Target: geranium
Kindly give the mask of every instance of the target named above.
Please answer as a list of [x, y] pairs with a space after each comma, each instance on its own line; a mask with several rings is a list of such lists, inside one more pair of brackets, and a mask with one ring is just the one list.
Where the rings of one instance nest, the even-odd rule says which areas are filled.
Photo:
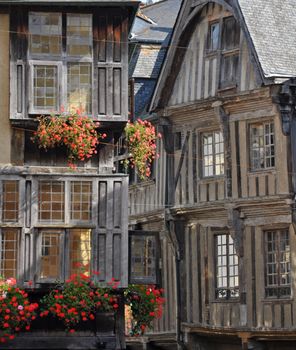
[[117, 298], [113, 292], [114, 286], [116, 286], [117, 282], [110, 281], [110, 288], [100, 288], [95, 286], [90, 277], [85, 273], [82, 272], [77, 274], [73, 274], [64, 284], [56, 285], [52, 291], [41, 300], [42, 306], [42, 311], [39, 316], [44, 317], [50, 314], [62, 321], [69, 332], [73, 333], [77, 325], [81, 322], [95, 319], [95, 315], [98, 310], [103, 312], [110, 311], [116, 311], [118, 307]]
[[165, 300], [163, 297], [163, 290], [159, 289], [154, 286], [130, 285], [125, 293], [125, 304], [129, 306], [131, 310], [132, 317], [132, 321], [131, 323], [132, 327], [130, 331], [132, 335], [138, 335], [143, 334], [147, 329], [151, 329], [153, 326], [153, 321], [157, 318], [161, 317]]
[[30, 328], [31, 321], [36, 318], [36, 311], [38, 307], [38, 303], [30, 303], [28, 299], [28, 294], [24, 290], [20, 289], [16, 286], [16, 281], [13, 277], [6, 280], [0, 276], [0, 342], [2, 343], [10, 339], [10, 340], [14, 339], [16, 333], [22, 330], [29, 330]]
[[106, 134], [99, 134], [96, 129], [99, 127], [99, 123], [93, 121], [90, 117], [83, 115], [78, 109], [75, 113], [65, 113], [55, 114], [48, 117], [46, 116], [39, 117], [39, 125], [31, 141], [38, 143], [40, 148], [48, 149], [63, 145], [68, 149], [68, 162], [70, 167], [75, 168], [75, 161], [83, 161], [87, 160], [97, 153], [96, 149], [100, 139], [106, 138]]
[[151, 168], [153, 160], [158, 157], [156, 150], [156, 140], [162, 136], [156, 133], [155, 127], [148, 121], [139, 119], [135, 123], [128, 122], [125, 128], [126, 140], [130, 156], [128, 161], [133, 167], [135, 166], [138, 173], [141, 179], [145, 179], [151, 175]]

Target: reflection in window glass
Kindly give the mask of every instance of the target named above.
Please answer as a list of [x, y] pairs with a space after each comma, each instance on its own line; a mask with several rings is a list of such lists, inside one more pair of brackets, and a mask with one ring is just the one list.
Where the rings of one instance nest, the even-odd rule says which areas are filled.
[[289, 230], [275, 230], [273, 231], [265, 231], [265, 236], [266, 267], [265, 283], [266, 287], [266, 297], [274, 297], [278, 298], [290, 296], [291, 292], [291, 258], [290, 253]]
[[9, 278], [12, 277], [17, 278], [17, 264], [18, 258], [19, 242], [18, 238], [19, 234], [19, 230], [12, 228], [3, 228], [0, 235], [1, 239], [0, 246], [0, 275], [5, 278]]
[[221, 132], [212, 132], [210, 133], [204, 133], [202, 136], [202, 142], [203, 172], [203, 177], [218, 176], [224, 174], [224, 144], [223, 137]]
[[49, 232], [42, 232], [41, 250], [40, 273], [40, 278], [45, 279], [52, 279], [56, 280], [56, 279], [60, 278], [61, 259], [60, 258], [60, 237], [61, 233]]
[[3, 181], [3, 185], [2, 192], [3, 190], [2, 214], [2, 218], [3, 222], [16, 222], [18, 221], [19, 209], [19, 182], [17, 181]]
[[31, 12], [29, 15], [29, 26], [30, 38], [29, 43], [30, 49], [30, 53], [33, 54], [60, 55], [62, 46], [61, 44], [62, 32], [62, 18], [61, 14], [57, 13], [41, 13]]
[[217, 298], [225, 299], [237, 297], [239, 296], [239, 284], [238, 261], [238, 257], [236, 254], [234, 244], [232, 237], [228, 234], [220, 234], [215, 236], [216, 256], [216, 294]]
[[81, 221], [87, 220], [87, 221], [91, 220], [91, 213], [92, 205], [91, 207], [92, 195], [92, 183], [88, 181], [72, 181], [71, 184], [71, 220], [83, 220]]
[[68, 95], [67, 93], [68, 105], [68, 110], [75, 110], [79, 109], [83, 111], [88, 114], [91, 114], [92, 90], [91, 68], [91, 64], [87, 63], [69, 63], [67, 70], [67, 87]]
[[86, 56], [90, 57], [92, 54], [92, 46], [93, 42], [92, 35], [92, 16], [85, 14], [67, 14], [67, 55], [72, 56]]
[[58, 108], [57, 102], [58, 92], [57, 66], [41, 65], [35, 65], [34, 68], [34, 78], [33, 89], [34, 105], [34, 109], [45, 110], [57, 110]]
[[209, 47], [208, 46], [209, 51], [214, 51], [218, 50], [219, 46], [220, 28], [220, 27], [219, 23], [213, 23], [210, 25], [209, 32], [209, 39], [208, 43]]
[[251, 169], [255, 170], [274, 167], [275, 165], [275, 156], [274, 133], [274, 123], [263, 123], [261, 124], [255, 124], [250, 126], [250, 151]]
[[64, 221], [64, 182], [56, 181], [39, 181], [39, 221], [47, 221], [52, 222], [57, 221], [61, 222]]
[[91, 251], [91, 229], [71, 229], [70, 232], [70, 275], [76, 273], [90, 271]]
[[140, 236], [133, 235], [131, 242], [131, 279], [150, 279], [154, 280], [156, 276], [155, 277], [156, 269], [156, 240], [154, 236], [148, 236], [144, 235]]

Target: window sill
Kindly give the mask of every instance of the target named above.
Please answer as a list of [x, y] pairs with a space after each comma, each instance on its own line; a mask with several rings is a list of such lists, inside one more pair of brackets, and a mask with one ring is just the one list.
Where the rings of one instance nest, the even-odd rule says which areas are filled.
[[212, 183], [219, 181], [224, 181], [225, 179], [225, 175], [220, 175], [218, 176], [204, 177], [200, 179], [199, 180], [199, 184], [203, 184]]
[[276, 172], [275, 167], [271, 167], [273, 168], [266, 168], [254, 170], [249, 170], [247, 174], [251, 176], [257, 176], [259, 174], [276, 174]]

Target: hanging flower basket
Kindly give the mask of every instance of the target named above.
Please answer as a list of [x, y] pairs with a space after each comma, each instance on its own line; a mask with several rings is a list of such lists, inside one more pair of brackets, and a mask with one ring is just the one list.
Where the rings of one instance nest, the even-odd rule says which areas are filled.
[[149, 121], [145, 121], [138, 119], [135, 123], [128, 122], [125, 128], [126, 140], [127, 145], [129, 154], [129, 158], [126, 165], [130, 164], [131, 166], [136, 168], [137, 173], [142, 180], [150, 177], [151, 173], [151, 168], [153, 160], [158, 157], [156, 150], [157, 145], [156, 144], [157, 139], [161, 138], [161, 134], [157, 134], [155, 128]]
[[43, 116], [39, 118], [39, 125], [32, 139], [32, 141], [38, 144], [40, 148], [47, 149], [53, 148], [64, 145], [67, 149], [68, 153], [68, 163], [71, 168], [76, 168], [75, 162], [79, 161], [86, 161], [98, 152], [96, 149], [100, 139], [104, 139], [107, 134], [101, 134], [96, 131], [99, 126], [99, 123], [93, 121], [90, 117], [82, 115], [79, 110], [75, 113], [62, 113], [49, 116]]

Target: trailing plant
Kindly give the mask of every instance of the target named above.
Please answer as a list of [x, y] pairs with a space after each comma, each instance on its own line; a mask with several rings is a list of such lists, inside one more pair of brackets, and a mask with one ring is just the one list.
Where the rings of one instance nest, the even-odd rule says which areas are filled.
[[100, 311], [104, 312], [109, 311], [116, 311], [118, 307], [116, 295], [114, 297], [113, 289], [117, 289], [118, 282], [110, 281], [108, 288], [99, 288], [91, 281], [91, 277], [84, 273], [77, 273], [79, 274], [74, 274], [63, 284], [58, 284], [48, 295], [44, 296], [41, 302], [42, 306], [40, 316], [44, 317], [50, 314], [62, 321], [65, 327], [69, 332], [73, 333], [78, 324], [83, 321], [94, 320], [96, 312]]
[[165, 300], [163, 297], [163, 289], [159, 289], [154, 286], [130, 285], [125, 292], [125, 304], [129, 306], [131, 310], [132, 321], [131, 324], [131, 335], [139, 335], [143, 334], [148, 329], [153, 328], [153, 321], [157, 318], [161, 317]]
[[130, 162], [131, 167], [135, 167], [141, 179], [148, 178], [151, 174], [151, 168], [153, 160], [158, 157], [156, 150], [156, 144], [157, 138], [161, 138], [161, 134], [157, 134], [155, 128], [149, 121], [139, 119], [133, 123], [129, 121], [125, 127], [126, 141], [128, 149], [129, 154], [129, 158], [126, 163], [127, 166]]
[[38, 307], [38, 303], [29, 303], [28, 295], [25, 291], [21, 289], [16, 286], [16, 281], [13, 277], [6, 280], [0, 276], [0, 342], [3, 343], [9, 340], [14, 340], [15, 334], [23, 330], [29, 331], [31, 322], [33, 320], [36, 318], [36, 311]]
[[38, 143], [39, 147], [46, 150], [52, 148], [63, 145], [67, 148], [68, 154], [68, 163], [70, 167], [74, 168], [76, 167], [75, 162], [80, 161], [85, 161], [92, 157], [97, 152], [96, 148], [99, 143], [99, 139], [104, 139], [107, 134], [101, 134], [96, 131], [99, 126], [99, 122], [94, 122], [90, 117], [83, 115], [78, 109], [75, 113], [69, 113], [63, 112], [49, 116], [43, 116], [39, 118], [39, 125], [31, 141]]

